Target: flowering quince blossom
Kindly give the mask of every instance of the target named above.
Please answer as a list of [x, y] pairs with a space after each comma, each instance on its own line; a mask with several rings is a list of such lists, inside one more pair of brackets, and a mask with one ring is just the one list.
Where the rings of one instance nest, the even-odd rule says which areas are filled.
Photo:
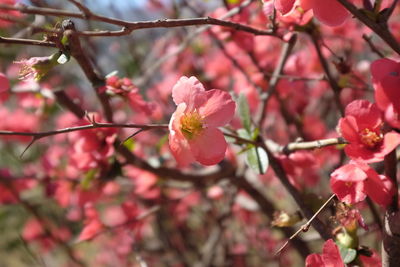
[[304, 10], [312, 9], [315, 17], [321, 22], [326, 25], [331, 26], [338, 26], [342, 24], [349, 16], [349, 12], [336, 0], [323, 0], [325, 1], [317, 0], [275, 0], [275, 8], [279, 11], [284, 15], [290, 12], [296, 5], [297, 2], [301, 7]]
[[224, 158], [227, 145], [222, 132], [216, 128], [222, 126], [230, 122], [234, 115], [235, 111], [236, 105], [229, 94], [221, 90], [215, 89], [206, 91], [201, 83], [193, 76], [189, 78], [184, 76], [173, 86], [172, 96], [174, 101], [177, 106], [177, 110], [173, 114], [170, 121], [169, 126], [170, 133], [169, 138], [169, 145], [173, 155], [180, 166], [186, 166], [192, 162], [197, 161], [204, 165], [213, 165], [218, 163]]
[[19, 61], [16, 61], [13, 63], [21, 65], [20, 73], [20, 80], [30, 80], [39, 81], [54, 67], [59, 64], [57, 60], [60, 55], [59, 53], [52, 54], [54, 55], [43, 57], [32, 57], [28, 59], [24, 59]]
[[383, 123], [381, 116], [381, 112], [375, 103], [373, 104], [365, 100], [355, 100], [348, 105], [345, 110], [345, 117], [340, 119], [339, 122], [338, 127], [342, 135], [349, 143], [345, 148], [345, 152], [351, 159], [367, 163], [383, 161], [384, 157], [388, 154], [400, 144], [400, 135], [394, 132], [390, 132], [383, 135], [381, 131], [381, 127]]
[[306, 267], [343, 267], [345, 266], [341, 258], [338, 246], [335, 243], [331, 238], [324, 243], [322, 255], [318, 254], [312, 254], [307, 256], [306, 261]]
[[367, 195], [374, 201], [382, 206], [386, 206], [391, 203], [392, 197], [395, 194], [396, 190], [391, 181], [386, 175], [380, 175], [373, 169], [367, 165], [359, 162], [351, 161], [351, 162], [335, 170], [331, 175], [330, 185], [333, 191], [341, 201], [345, 202], [348, 204], [353, 204], [364, 200]]
[[400, 92], [399, 88], [400, 82], [400, 63], [386, 58], [375, 60], [371, 65], [371, 71], [375, 93], [375, 98], [378, 106], [385, 114], [385, 119], [392, 127], [400, 128], [400, 101], [397, 100], [400, 98]]

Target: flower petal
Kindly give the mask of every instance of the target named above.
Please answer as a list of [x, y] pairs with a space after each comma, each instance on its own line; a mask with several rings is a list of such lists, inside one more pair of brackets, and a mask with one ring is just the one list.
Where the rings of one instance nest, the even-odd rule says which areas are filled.
[[202, 134], [190, 142], [191, 150], [194, 156], [197, 161], [204, 165], [213, 165], [218, 163], [223, 160], [227, 146], [225, 139], [221, 131], [215, 128], [207, 128], [203, 130]]
[[346, 106], [345, 113], [346, 117], [351, 116], [355, 117], [356, 121], [357, 121], [358, 129], [361, 130], [368, 128], [368, 129], [373, 130], [381, 126], [382, 121], [381, 116], [382, 116], [381, 112], [377, 106], [377, 105], [366, 100], [355, 100]]
[[387, 176], [383, 175], [378, 175], [371, 167], [371, 171], [368, 172], [368, 178], [365, 184], [365, 190], [368, 195], [372, 200], [380, 205], [385, 206], [389, 205], [392, 201], [392, 198], [396, 191], [396, 190], [391, 181]]
[[204, 119], [207, 127], [217, 127], [222, 126], [230, 122], [234, 116], [236, 105], [231, 96], [226, 92], [219, 90], [214, 89], [206, 92], [207, 100], [204, 105], [199, 108], [199, 112]]
[[296, 0], [275, 0], [275, 8], [284, 15], [289, 12], [293, 8], [295, 1]]
[[335, 243], [331, 238], [324, 243], [322, 258], [324, 263], [324, 266], [328, 267], [344, 267], [343, 261], [342, 261], [338, 246]]
[[338, 26], [342, 24], [349, 16], [349, 12], [336, 0], [326, 0], [322, 1], [321, 0], [317, 1], [313, 1], [313, 8], [314, 16], [320, 21], [324, 24], [330, 26]]
[[190, 149], [190, 146], [188, 142], [181, 132], [180, 129], [180, 120], [183, 115], [186, 108], [186, 103], [181, 103], [177, 108], [177, 109], [173, 114], [170, 121], [169, 126], [169, 144], [171, 151], [177, 162], [180, 167], [186, 167], [191, 163], [195, 161], [195, 160]]
[[378, 82], [386, 76], [393, 72], [398, 72], [400, 69], [400, 63], [397, 62], [390, 59], [384, 58], [382, 59], [378, 59], [371, 63], [371, 72], [374, 82]]
[[204, 86], [199, 82], [197, 78], [193, 76], [189, 78], [184, 75], [174, 86], [172, 90], [172, 96], [175, 103], [177, 105], [184, 103], [187, 105], [187, 110], [191, 111], [195, 108], [199, 107], [206, 99]]
[[355, 164], [350, 163], [343, 166], [335, 170], [331, 175], [330, 185], [332, 190], [337, 196], [340, 200], [350, 204], [356, 203], [361, 201], [365, 199], [366, 195], [364, 188], [364, 182], [367, 178], [367, 174], [360, 168]]

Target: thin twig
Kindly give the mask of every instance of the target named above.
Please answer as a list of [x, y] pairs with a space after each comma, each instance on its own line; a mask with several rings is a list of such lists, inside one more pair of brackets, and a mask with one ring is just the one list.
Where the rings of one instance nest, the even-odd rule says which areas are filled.
[[45, 40], [39, 40], [27, 39], [13, 38], [9, 38], [0, 36], [0, 43], [6, 44], [10, 44], [29, 45], [39, 46], [48, 47], [56, 47], [56, 43]]
[[314, 29], [310, 34], [311, 39], [313, 43], [322, 67], [327, 77], [328, 82], [331, 87], [332, 88], [336, 105], [342, 116], [344, 116], [344, 109], [340, 99], [340, 93], [342, 89], [337, 82], [337, 81], [331, 72], [329, 65], [327, 61], [322, 52], [320, 45], [320, 37], [318, 32]]
[[[11, 6], [13, 5], [0, 4], [0, 9], [15, 10], [28, 14], [37, 14], [55, 16], [62, 16], [72, 18], [76, 18], [88, 20], [99, 21], [119, 26], [126, 27], [126, 31], [123, 32], [127, 35], [136, 30], [152, 28], [168, 28], [189, 26], [210, 25], [216, 25], [226, 27], [238, 31], [242, 31], [257, 35], [267, 35], [281, 38], [277, 34], [269, 30], [258, 29], [247, 25], [210, 17], [181, 19], [168, 19], [149, 21], [127, 21], [98, 15], [92, 12], [86, 7], [77, 1], [73, 0], [68, 0], [75, 4], [83, 12], [79, 13], [49, 8], [44, 8], [21, 5]], [[98, 36], [114, 36], [111, 32], [107, 35], [105, 32], [87, 31], [80, 34], [82, 35], [91, 36], [89, 35]]]
[[[382, 40], [386, 42], [388, 46], [392, 48], [396, 52], [400, 55], [400, 45], [396, 39], [390, 31], [388, 27], [387, 22], [388, 17], [379, 23], [373, 20], [360, 10], [353, 4], [346, 0], [338, 0], [338, 2], [342, 4], [347, 10], [379, 36]], [[397, 0], [394, 1], [397, 2]]]
[[313, 220], [317, 218], [317, 217], [325, 208], [336, 196], [335, 194], [334, 194], [330, 196], [330, 197], [319, 209], [311, 218], [294, 233], [282, 246], [275, 254], [276, 255], [280, 254], [284, 248], [288, 245], [290, 241], [294, 239], [299, 233], [303, 232], [307, 232], [313, 221]]
[[370, 37], [365, 34], [363, 34], [362, 38], [366, 41], [372, 51], [376, 53], [379, 57], [384, 58], [385, 56], [374, 44], [371, 39], [371, 37]]
[[167, 129], [169, 125], [165, 124], [130, 124], [108, 123], [103, 123], [95, 122], [97, 123], [85, 125], [65, 128], [56, 130], [39, 132], [26, 132], [4, 131], [0, 131], [0, 135], [31, 136], [39, 139], [45, 137], [50, 136], [67, 133], [77, 131], [94, 129], [99, 128], [134, 128], [146, 130], [153, 129]]

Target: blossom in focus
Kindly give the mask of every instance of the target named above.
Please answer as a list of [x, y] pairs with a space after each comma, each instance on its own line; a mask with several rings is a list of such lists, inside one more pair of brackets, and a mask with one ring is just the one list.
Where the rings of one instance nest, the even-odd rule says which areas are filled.
[[305, 266], [308, 267], [343, 267], [345, 266], [341, 258], [338, 246], [335, 243], [331, 238], [324, 243], [323, 249], [323, 253], [321, 254], [311, 254], [307, 256]]
[[381, 116], [381, 112], [376, 104], [371, 103], [366, 100], [356, 100], [347, 105], [345, 112], [345, 117], [340, 119], [338, 125], [341, 135], [350, 143], [345, 147], [345, 151], [348, 156], [354, 160], [361, 161], [365, 163], [369, 163], [383, 161], [384, 157], [388, 154], [400, 144], [400, 134], [393, 132], [389, 132], [384, 134], [380, 131], [383, 123]]
[[22, 66], [19, 73], [21, 80], [30, 80], [32, 79], [36, 81], [40, 81], [52, 68], [59, 64], [57, 61], [61, 53], [56, 53], [52, 55], [45, 57], [32, 57], [28, 59], [24, 59], [19, 61], [15, 61], [15, 63]]
[[400, 63], [386, 58], [374, 60], [371, 65], [371, 71], [373, 83], [375, 91], [375, 99], [379, 108], [384, 112], [385, 116], [385, 120], [393, 127], [400, 128], [400, 101], [398, 101], [400, 98]]
[[342, 24], [350, 15], [348, 11], [340, 4], [338, 0], [323, 0], [325, 1], [317, 0], [275, 0], [275, 8], [284, 15], [288, 13], [298, 4], [300, 5], [303, 10], [311, 9], [318, 20], [324, 24], [330, 26], [338, 26]]
[[174, 101], [177, 106], [177, 110], [172, 115], [169, 125], [169, 145], [173, 155], [180, 166], [186, 166], [192, 162], [197, 161], [204, 165], [213, 165], [218, 163], [224, 158], [227, 145], [223, 134], [217, 127], [223, 126], [231, 121], [235, 112], [236, 104], [228, 93], [217, 89], [206, 91], [201, 83], [193, 76], [189, 78], [184, 76], [173, 86], [172, 96]]
[[390, 179], [384, 175], [380, 175], [373, 169], [367, 165], [359, 162], [351, 161], [351, 162], [335, 170], [331, 175], [330, 185], [332, 190], [340, 200], [348, 204], [353, 204], [364, 200], [367, 195], [374, 201], [380, 205], [385, 206], [391, 203], [392, 197], [396, 191]]

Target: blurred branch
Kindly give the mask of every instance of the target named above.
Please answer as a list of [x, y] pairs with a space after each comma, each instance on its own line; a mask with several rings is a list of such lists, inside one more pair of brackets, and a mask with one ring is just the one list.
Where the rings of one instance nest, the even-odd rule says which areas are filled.
[[257, 29], [247, 25], [210, 17], [179, 19], [168, 19], [149, 21], [127, 21], [108, 17], [95, 14], [86, 7], [77, 1], [73, 0], [68, 0], [75, 4], [83, 12], [79, 13], [49, 8], [36, 7], [23, 5], [12, 5], [0, 4], [0, 9], [21, 11], [21, 13], [32, 14], [38, 14], [50, 16], [58, 16], [88, 20], [97, 21], [124, 27], [124, 29], [116, 32], [110, 31], [84, 31], [79, 33], [80, 35], [91, 36], [116, 36], [127, 35], [134, 31], [139, 29], [158, 28], [168, 28], [188, 26], [211, 25], [217, 25], [233, 29], [237, 31], [242, 31], [257, 35], [267, 35], [279, 37], [277, 34], [269, 30]]
[[375, 46], [371, 39], [371, 37], [365, 34], [363, 34], [362, 38], [366, 41], [372, 51], [378, 55], [379, 57], [383, 58], [385, 57], [383, 53]]
[[38, 221], [43, 228], [45, 235], [47, 236], [58, 245], [60, 246], [67, 255], [69, 259], [73, 262], [74, 266], [79, 266], [84, 267], [87, 265], [82, 261], [76, 257], [75, 252], [65, 241], [61, 240], [58, 236], [54, 234], [47, 222], [42, 216], [37, 208], [26, 200], [20, 198], [18, 191], [14, 188], [13, 184], [9, 182], [9, 179], [5, 178], [0, 175], [0, 183], [5, 186], [25, 209]]
[[[390, 31], [387, 22], [391, 14], [390, 11], [386, 17], [381, 17], [380, 22], [379, 20], [375, 21], [372, 19], [365, 13], [347, 0], [338, 0], [338, 2], [342, 4], [347, 10], [364, 24], [368, 27], [384, 41], [388, 44], [387, 45], [400, 55], [400, 45]], [[392, 7], [394, 8], [398, 0], [394, 0]]]
[[56, 43], [45, 40], [36, 40], [28, 39], [12, 38], [8, 38], [0, 36], [0, 43], [9, 44], [29, 45], [48, 47], [52, 47], [56, 48], [57, 47]]
[[317, 31], [316, 32], [316, 28], [314, 28], [309, 34], [316, 50], [319, 60], [324, 71], [327, 77], [328, 82], [333, 91], [334, 97], [334, 99], [336, 103], [336, 105], [342, 116], [344, 116], [344, 109], [340, 99], [340, 93], [342, 89], [339, 85], [336, 78], [333, 75], [330, 68], [328, 63], [322, 52], [321, 47], [321, 41], [322, 43], [321, 37]]
[[[262, 100], [260, 111], [260, 116], [256, 124], [260, 129], [263, 122], [266, 116], [266, 109], [268, 101], [275, 92], [278, 83], [281, 77], [280, 76], [282, 73], [288, 59], [296, 43], [298, 35], [294, 34], [290, 37], [289, 41], [284, 43], [276, 66], [269, 81], [268, 90], [268, 98], [267, 96], [263, 102]], [[281, 106], [285, 105], [278, 95], [278, 98]], [[263, 69], [259, 67], [259, 71]], [[298, 121], [294, 119], [294, 122]], [[301, 132], [299, 128], [299, 132]]]
[[105, 123], [93, 122], [92, 124], [80, 126], [72, 127], [50, 131], [38, 132], [25, 132], [3, 131], [0, 130], [0, 135], [7, 136], [12, 136], [10, 135], [19, 136], [30, 136], [38, 139], [50, 136], [67, 133], [77, 131], [94, 129], [99, 128], [133, 128], [145, 130], [156, 129], [167, 129], [169, 125], [165, 124], [127, 124], [109, 123]]

